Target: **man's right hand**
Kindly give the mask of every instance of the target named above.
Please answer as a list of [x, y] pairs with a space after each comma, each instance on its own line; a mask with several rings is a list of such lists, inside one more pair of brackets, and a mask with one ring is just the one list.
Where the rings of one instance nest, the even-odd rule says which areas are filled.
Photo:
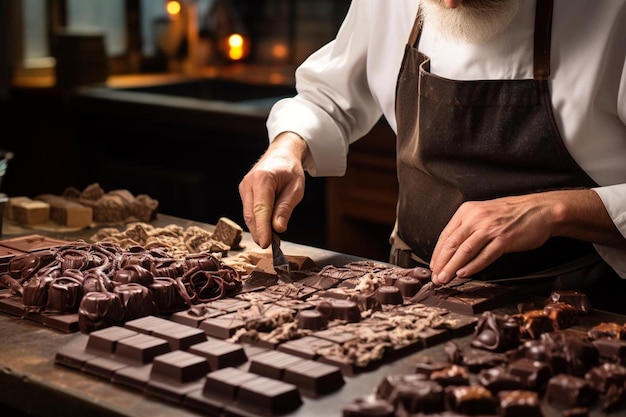
[[284, 132], [274, 139], [264, 154], [244, 177], [239, 185], [239, 193], [242, 201], [244, 220], [254, 241], [262, 248], [266, 248], [270, 245], [273, 230], [280, 233], [287, 230], [288, 222], [295, 207], [304, 198], [305, 178], [303, 163], [308, 153], [308, 148], [305, 141], [295, 133], [289, 132]]

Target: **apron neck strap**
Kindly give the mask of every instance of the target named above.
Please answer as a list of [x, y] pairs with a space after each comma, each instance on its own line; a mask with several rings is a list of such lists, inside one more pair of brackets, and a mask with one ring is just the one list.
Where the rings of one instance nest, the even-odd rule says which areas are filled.
[[[533, 67], [534, 79], [543, 80], [547, 80], [550, 74], [550, 55], [552, 19], [553, 13], [553, 0], [537, 0], [536, 4], [535, 21], [534, 48], [534, 54]], [[423, 20], [423, 15], [420, 7], [418, 9], [417, 15], [409, 37], [408, 44], [417, 49], [421, 35]]]

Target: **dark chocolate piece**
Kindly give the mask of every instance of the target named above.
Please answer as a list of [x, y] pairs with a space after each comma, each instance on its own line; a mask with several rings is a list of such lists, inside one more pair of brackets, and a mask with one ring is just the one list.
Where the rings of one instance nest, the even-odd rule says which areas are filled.
[[117, 341], [117, 347], [115, 351], [115, 360], [133, 365], [144, 365], [152, 362], [155, 357], [169, 352], [172, 350], [167, 340], [149, 335], [143, 334], [136, 334], [136, 335], [124, 338]]
[[286, 369], [296, 364], [306, 361], [306, 359], [286, 353], [278, 351], [267, 351], [267, 352], [256, 355], [250, 359], [250, 365], [249, 370], [254, 373], [278, 380], [282, 380]]
[[203, 330], [177, 323], [172, 322], [168, 320], [168, 325], [156, 327], [152, 330], [152, 335], [166, 340], [169, 342], [171, 350], [188, 350], [192, 345], [206, 341], [207, 337]]
[[153, 315], [157, 312], [156, 306], [152, 299], [152, 295], [148, 288], [142, 285], [134, 283], [117, 285], [114, 289], [114, 293], [120, 298], [124, 307], [125, 315], [125, 320], [133, 320], [137, 318]]
[[326, 394], [339, 390], [345, 383], [341, 370], [337, 367], [328, 364], [320, 363], [316, 361], [303, 359], [302, 361], [290, 364], [284, 371], [282, 380], [295, 385], [305, 394], [313, 397], [317, 397]]
[[152, 334], [153, 329], [160, 327], [158, 326], [168, 325], [172, 322], [164, 318], [153, 316], [146, 316], [131, 320], [125, 322], [124, 327], [142, 333], [148, 334]]
[[592, 342], [594, 346], [598, 349], [599, 354], [601, 358], [610, 362], [626, 366], [626, 340], [604, 338], [606, 339], [599, 339]]
[[527, 390], [518, 389], [516, 390], [512, 390], [499, 392], [498, 395], [500, 414], [501, 417], [543, 417], [540, 400], [538, 395], [536, 392]]
[[124, 319], [124, 310], [122, 302], [118, 296], [112, 293], [104, 292], [88, 292], [83, 297], [80, 304], [78, 314], [78, 322], [80, 331], [87, 334], [93, 331], [116, 325], [122, 324]]
[[354, 400], [349, 404], [342, 408], [342, 417], [395, 417], [395, 409], [393, 405], [384, 400], [371, 395], [369, 396], [361, 397]]
[[509, 373], [520, 378], [521, 381], [525, 388], [535, 391], [542, 391], [546, 386], [549, 380], [553, 375], [551, 367], [548, 363], [526, 358], [520, 358], [510, 363], [507, 369]]
[[177, 383], [186, 383], [198, 380], [206, 375], [210, 370], [208, 362], [204, 357], [183, 351], [173, 351], [158, 356], [154, 358], [151, 374], [151, 380], [170, 381]]
[[237, 330], [245, 328], [245, 323], [243, 320], [232, 318], [226, 318], [219, 316], [221, 317], [207, 318], [200, 323], [199, 328], [205, 332], [207, 336], [223, 339], [227, 339], [233, 336], [237, 331]]
[[90, 333], [87, 341], [86, 350], [103, 355], [108, 355], [116, 353], [117, 344], [120, 340], [137, 335], [137, 332], [120, 326], [112, 326], [104, 329], [94, 331]]
[[626, 329], [624, 325], [621, 325], [615, 322], [602, 322], [592, 327], [587, 331], [587, 335], [591, 341], [596, 340], [610, 338], [624, 340], [626, 340]]
[[568, 407], [573, 407], [588, 406], [592, 404], [598, 399], [598, 392], [593, 388], [588, 380], [568, 374], [560, 374], [552, 377], [548, 383], [545, 396], [546, 401], [550, 404]]
[[395, 281], [394, 285], [399, 289], [402, 296], [409, 298], [414, 296], [422, 287], [422, 280], [417, 278], [408, 276], [398, 277]]
[[255, 378], [242, 382], [239, 388], [237, 396], [237, 404], [245, 408], [255, 410], [262, 410], [263, 413], [281, 414], [290, 412], [295, 410], [302, 405], [303, 401], [296, 386], [292, 384], [262, 376], [256, 375]]
[[296, 317], [298, 328], [303, 329], [317, 331], [326, 328], [328, 324], [328, 320], [319, 310], [311, 309], [306, 309], [298, 312]]
[[580, 319], [579, 314], [575, 307], [568, 303], [562, 302], [550, 302], [545, 304], [543, 309], [552, 320], [557, 330], [571, 327], [580, 323]]
[[484, 369], [478, 373], [477, 379], [480, 384], [495, 394], [502, 391], [519, 390], [523, 389], [524, 385], [519, 377], [510, 373], [504, 366], [498, 366], [488, 369]]
[[469, 385], [469, 373], [466, 367], [452, 364], [444, 368], [437, 370], [432, 371], [430, 375], [430, 379], [436, 382], [445, 387], [450, 386], [454, 386]]
[[235, 367], [247, 362], [247, 357], [245, 351], [241, 345], [213, 338], [210, 338], [203, 342], [195, 344], [189, 347], [188, 352], [205, 357], [209, 363], [211, 370], [215, 370], [230, 367]]
[[413, 414], [422, 413], [429, 414], [444, 411], [446, 406], [446, 394], [444, 389], [441, 385], [434, 381], [413, 379], [410, 383], [405, 380], [395, 385], [387, 397], [382, 397], [397, 408], [400, 408], [409, 413]]
[[404, 300], [399, 288], [395, 286], [385, 285], [379, 287], [376, 291], [377, 296], [377, 300], [383, 305], [399, 305], [403, 304]]
[[463, 414], [474, 415], [478, 414], [487, 415], [495, 415], [497, 409], [495, 400], [491, 392], [481, 385], [460, 385], [448, 387], [446, 395], [450, 408], [455, 411]]
[[584, 292], [573, 290], [554, 290], [546, 301], [547, 303], [556, 302], [563, 302], [567, 303], [571, 305], [581, 314], [589, 314], [593, 309], [588, 297]]
[[482, 312], [481, 317], [476, 325], [470, 346], [495, 352], [504, 352], [519, 346], [520, 340], [520, 327], [518, 322], [514, 317], [507, 315], [498, 315], [490, 311]]
[[542, 334], [551, 332], [556, 330], [556, 325], [546, 311], [542, 310], [531, 310], [515, 315], [520, 324], [520, 332], [524, 338], [533, 339], [538, 339]]
[[615, 386], [620, 387], [626, 385], [626, 367], [615, 363], [604, 363], [589, 370], [585, 375], [585, 379], [589, 381], [594, 388], [600, 393], [605, 394], [611, 386]]

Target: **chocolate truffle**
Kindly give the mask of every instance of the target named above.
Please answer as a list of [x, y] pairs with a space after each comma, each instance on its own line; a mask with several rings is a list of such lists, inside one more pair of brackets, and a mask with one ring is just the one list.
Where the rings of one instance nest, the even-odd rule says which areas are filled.
[[491, 311], [487, 311], [482, 313], [481, 317], [476, 325], [471, 343], [473, 347], [479, 348], [496, 352], [503, 352], [514, 348], [518, 346], [520, 342], [520, 327], [518, 322], [513, 317], [506, 315], [497, 315]]
[[498, 393], [499, 407], [501, 411], [500, 413], [501, 417], [543, 417], [540, 400], [538, 394], [533, 391], [518, 389], [520, 390], [503, 391]]

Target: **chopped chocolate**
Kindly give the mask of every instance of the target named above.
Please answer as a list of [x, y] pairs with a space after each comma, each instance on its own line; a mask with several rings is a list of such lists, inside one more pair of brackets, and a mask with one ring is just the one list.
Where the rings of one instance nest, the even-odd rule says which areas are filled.
[[527, 358], [521, 358], [509, 363], [507, 368], [508, 372], [512, 375], [519, 377], [524, 387], [531, 390], [538, 391], [542, 391], [547, 385], [548, 381], [553, 375], [551, 368], [548, 363]]
[[594, 388], [600, 393], [605, 394], [608, 390], [610, 386], [623, 386], [626, 382], [626, 367], [615, 363], [604, 363], [589, 370], [585, 375], [585, 379], [589, 381]]
[[545, 396], [546, 401], [550, 404], [568, 407], [573, 407], [588, 406], [592, 404], [598, 399], [598, 392], [593, 388], [588, 380], [568, 374], [560, 374], [552, 377], [548, 383]]
[[602, 322], [592, 327], [587, 331], [587, 335], [590, 340], [595, 340], [609, 338], [615, 339], [626, 340], [626, 328], [622, 325], [615, 322]]
[[430, 379], [436, 382], [445, 387], [450, 386], [454, 386], [469, 385], [469, 373], [466, 367], [452, 364], [444, 368], [432, 371], [430, 375]]
[[549, 297], [546, 301], [546, 303], [559, 302], [563, 302], [567, 303], [571, 305], [581, 314], [589, 314], [593, 309], [588, 297], [584, 292], [573, 290], [556, 290], [551, 293]]
[[578, 324], [580, 322], [580, 318], [578, 312], [575, 307], [568, 303], [562, 302], [552, 302], [545, 304], [543, 309], [552, 320], [557, 330], [571, 327]]
[[540, 400], [538, 394], [533, 391], [518, 389], [514, 390], [504, 391], [498, 392], [499, 407], [501, 417], [543, 417]]
[[556, 330], [555, 324], [546, 311], [542, 310], [531, 310], [515, 315], [520, 324], [520, 331], [523, 337], [531, 339], [537, 339], [544, 333], [548, 333]]
[[518, 322], [514, 317], [507, 315], [498, 315], [490, 311], [482, 312], [481, 317], [476, 325], [470, 346], [496, 352], [504, 352], [519, 346], [520, 340], [520, 326]]
[[478, 383], [490, 390], [494, 394], [503, 391], [520, 390], [524, 389], [524, 385], [519, 377], [510, 373], [505, 366], [498, 366], [491, 368], [482, 370], [478, 373], [477, 378]]
[[395, 413], [394, 406], [386, 401], [371, 395], [370, 396], [360, 397], [354, 400], [349, 404], [342, 408], [342, 417], [394, 417]]
[[606, 360], [610, 362], [626, 366], [626, 340], [614, 339], [607, 338], [605, 339], [599, 339], [592, 342], [597, 349], [599, 353], [601, 359]]
[[461, 385], [448, 387], [446, 391], [447, 402], [452, 410], [463, 414], [474, 415], [478, 414], [487, 415], [492, 415], [496, 414], [496, 403], [495, 399], [490, 391], [481, 385]]

